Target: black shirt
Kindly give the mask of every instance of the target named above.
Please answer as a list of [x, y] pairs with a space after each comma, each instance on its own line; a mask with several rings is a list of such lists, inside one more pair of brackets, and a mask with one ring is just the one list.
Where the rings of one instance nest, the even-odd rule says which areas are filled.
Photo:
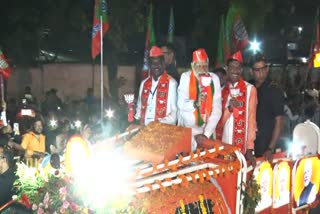
[[0, 176], [0, 207], [2, 206], [11, 200], [13, 195], [14, 195], [13, 186], [14, 180], [15, 182], [15, 175], [14, 170], [9, 168], [9, 169], [2, 174]]
[[272, 137], [273, 130], [275, 125], [275, 117], [283, 115], [284, 111], [284, 97], [281, 89], [273, 82], [268, 78], [267, 78], [259, 88], [257, 88], [258, 103], [257, 108], [257, 127], [258, 129], [255, 142], [255, 155], [259, 157], [263, 155], [263, 153], [267, 150]]

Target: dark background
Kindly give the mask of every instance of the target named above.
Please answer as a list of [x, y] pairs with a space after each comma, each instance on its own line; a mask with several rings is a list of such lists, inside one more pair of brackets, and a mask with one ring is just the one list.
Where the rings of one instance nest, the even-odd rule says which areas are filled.
[[[0, 15], [0, 47], [9, 59], [11, 65], [36, 65], [40, 63], [63, 62], [93, 62], [90, 57], [92, 20], [94, 0], [1, 0]], [[294, 42], [298, 48], [290, 52], [295, 56], [309, 57], [311, 36], [318, 1], [312, 0], [233, 0], [232, 2], [242, 7], [241, 15], [251, 40], [255, 37], [262, 42], [262, 47], [268, 58], [275, 63], [288, 63], [288, 55], [287, 44]], [[166, 40], [170, 7], [174, 6], [175, 24], [175, 44], [177, 51], [179, 65], [184, 66], [189, 64], [192, 51], [197, 48], [201, 47], [206, 49], [213, 63], [216, 55], [219, 30], [220, 15], [226, 14], [231, 2], [230, 0], [153, 0], [154, 10], [154, 26], [158, 45]], [[142, 62], [145, 39], [146, 21], [150, 0], [108, 0], [108, 15], [111, 27], [104, 39], [104, 47], [106, 60], [116, 64], [140, 65]], [[303, 27], [302, 33], [298, 33], [297, 26]]]

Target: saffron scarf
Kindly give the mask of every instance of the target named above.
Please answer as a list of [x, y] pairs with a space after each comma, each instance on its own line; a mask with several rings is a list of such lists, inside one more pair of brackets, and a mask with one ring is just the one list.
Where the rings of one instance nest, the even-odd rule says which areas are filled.
[[[236, 87], [238, 90], [239, 88], [239, 94], [235, 99], [239, 102], [239, 106], [237, 108], [233, 108], [234, 123], [233, 124], [233, 137], [232, 144], [240, 148], [242, 153], [245, 153], [246, 123], [246, 111], [247, 101], [246, 103], [247, 90], [246, 83], [242, 80], [244, 79], [240, 79]], [[222, 94], [222, 109], [226, 109], [226, 105], [230, 94], [230, 85], [228, 82], [224, 88], [223, 87]], [[222, 139], [223, 131], [224, 124], [222, 124], [222, 116], [217, 127], [217, 138], [221, 140]]]
[[[207, 122], [208, 118], [211, 114], [212, 110], [213, 100], [214, 91], [214, 87], [212, 79], [211, 78], [210, 88], [207, 92], [205, 106], [200, 105], [195, 108], [194, 113], [195, 120], [198, 126], [202, 126], [203, 124]], [[194, 71], [191, 71], [189, 87], [189, 99], [194, 100], [195, 102], [199, 100], [200, 91], [200, 87], [199, 82], [194, 73]]]
[[[164, 73], [158, 78], [160, 78], [157, 86], [155, 90], [156, 90], [156, 102], [155, 117], [155, 121], [157, 121], [162, 118], [166, 116], [169, 87], [169, 83], [170, 77], [165, 70]], [[148, 103], [148, 99], [151, 93], [152, 81], [153, 76], [150, 76], [145, 82], [143, 86], [141, 97], [141, 124], [144, 124], [145, 120], [145, 116], [147, 108]]]

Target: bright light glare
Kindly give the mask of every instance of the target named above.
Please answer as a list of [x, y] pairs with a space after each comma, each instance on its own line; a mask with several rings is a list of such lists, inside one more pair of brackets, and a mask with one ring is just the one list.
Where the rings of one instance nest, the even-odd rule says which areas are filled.
[[75, 122], [75, 126], [76, 128], [80, 128], [81, 126], [81, 121], [80, 120], [76, 120]]
[[302, 59], [302, 63], [307, 63], [307, 58], [306, 57], [302, 57], [301, 61]]
[[50, 122], [49, 122], [51, 127], [56, 127], [57, 125], [57, 120], [53, 119], [51, 119]]
[[292, 159], [296, 159], [297, 157], [297, 156], [301, 154], [301, 144], [300, 144], [296, 142], [293, 142], [289, 143], [289, 152], [292, 156]]
[[301, 33], [303, 29], [303, 27], [299, 26], [298, 29], [299, 33]]
[[252, 50], [254, 54], [258, 51], [260, 51], [260, 44], [262, 43], [258, 42], [255, 38], [252, 42], [250, 40], [249, 44], [250, 42], [250, 50]]
[[117, 206], [125, 205], [125, 200], [129, 197], [128, 194], [130, 182], [129, 181], [132, 176], [133, 171], [130, 166], [126, 160], [126, 158], [112, 149], [108, 151], [105, 149], [99, 149], [99, 151], [95, 151], [94, 155], [85, 163], [82, 162], [81, 166], [81, 170], [77, 171], [76, 175], [75, 180], [77, 184], [77, 189], [81, 195], [85, 203], [91, 204], [94, 208], [98, 210], [102, 210], [106, 207], [115, 206], [114, 202], [116, 201]]
[[114, 116], [114, 111], [110, 109], [109, 109], [107, 110], [106, 111], [106, 117], [111, 118]]

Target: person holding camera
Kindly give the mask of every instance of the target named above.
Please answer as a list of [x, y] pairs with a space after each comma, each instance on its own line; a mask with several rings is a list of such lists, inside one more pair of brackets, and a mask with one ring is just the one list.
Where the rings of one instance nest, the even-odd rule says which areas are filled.
[[36, 117], [33, 121], [32, 127], [30, 131], [23, 135], [21, 145], [11, 142], [9, 142], [9, 146], [17, 150], [24, 151], [26, 159], [29, 160], [33, 158], [38, 159], [39, 159], [45, 156], [45, 150], [46, 152], [45, 145], [45, 139], [46, 141], [45, 135], [42, 134], [43, 128], [43, 123], [41, 118], [40, 117]]

